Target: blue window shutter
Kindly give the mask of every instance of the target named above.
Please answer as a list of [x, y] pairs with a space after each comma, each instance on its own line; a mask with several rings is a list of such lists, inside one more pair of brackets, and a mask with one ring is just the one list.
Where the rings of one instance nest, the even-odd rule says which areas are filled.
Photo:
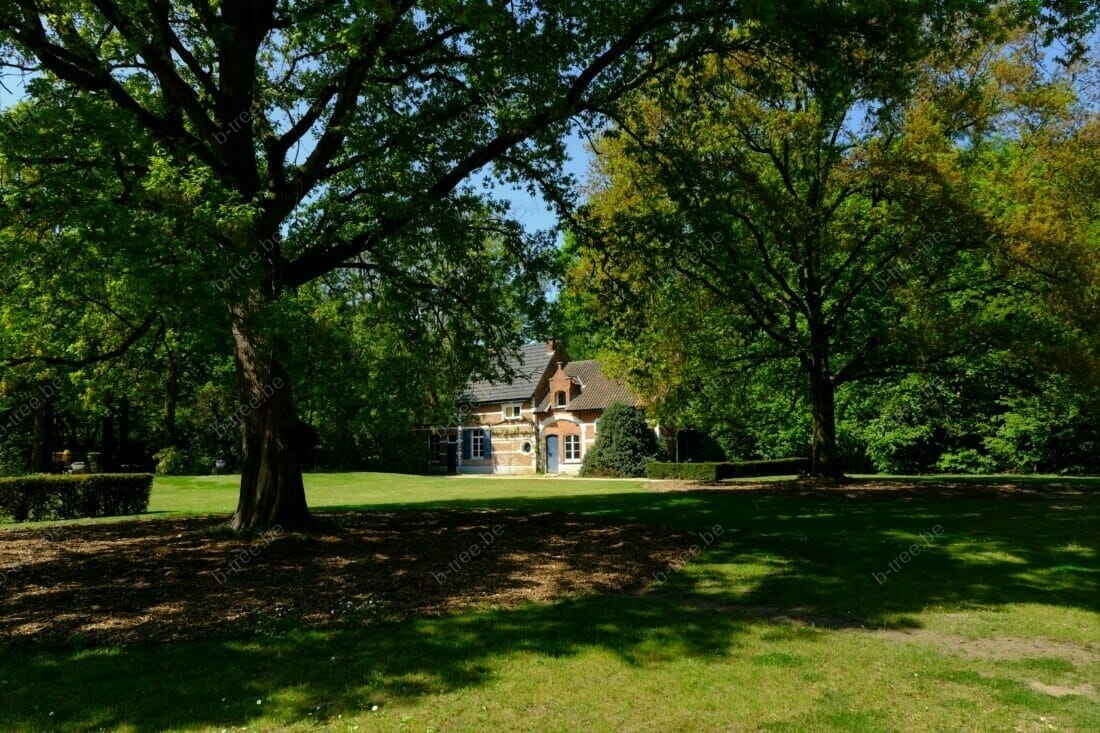
[[485, 428], [483, 431], [483, 454], [485, 458], [491, 458], [491, 434], [489, 429]]
[[470, 460], [472, 453], [472, 442], [471, 431], [467, 429], [462, 429], [462, 458], [465, 460]]

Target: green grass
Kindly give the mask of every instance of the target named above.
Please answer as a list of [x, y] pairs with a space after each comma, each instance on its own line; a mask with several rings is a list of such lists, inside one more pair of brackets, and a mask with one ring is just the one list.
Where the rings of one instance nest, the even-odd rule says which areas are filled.
[[[1097, 480], [1066, 482], [1080, 493], [1062, 496], [958, 497], [883, 495], [856, 500], [830, 496], [798, 497], [756, 493], [657, 493], [644, 482], [561, 479], [487, 479], [348, 474], [307, 476], [307, 491], [314, 510], [488, 507], [565, 511], [629, 518], [702, 532], [719, 525], [721, 537], [680, 571], [638, 594], [585, 596], [544, 604], [324, 632], [270, 629], [252, 638], [111, 649], [9, 651], [0, 658], [0, 731], [312, 730], [885, 731], [1100, 731], [1100, 489]], [[235, 478], [158, 479], [150, 509], [160, 514], [230, 514], [236, 502]], [[880, 585], [873, 576], [916, 542], [925, 548]], [[920, 538], [937, 524], [943, 531], [929, 543]]]
[[[488, 479], [469, 476], [454, 477], [393, 474], [336, 473], [332, 474], [306, 474], [305, 483], [310, 508], [317, 510], [347, 509], [383, 505], [409, 505], [441, 507], [470, 498], [480, 502], [507, 501], [514, 498], [544, 499], [636, 493], [645, 485], [645, 481], [560, 479], [551, 477], [509, 478], [504, 477]], [[236, 507], [239, 487], [239, 476], [204, 476], [200, 477], [162, 477], [155, 481], [149, 512], [169, 514], [231, 514]]]

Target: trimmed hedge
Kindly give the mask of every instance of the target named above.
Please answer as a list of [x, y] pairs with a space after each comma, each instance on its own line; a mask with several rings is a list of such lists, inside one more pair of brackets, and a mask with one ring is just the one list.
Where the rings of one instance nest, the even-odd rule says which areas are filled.
[[726, 464], [718, 463], [672, 463], [652, 461], [646, 464], [646, 474], [649, 479], [674, 479], [712, 482], [718, 480], [718, 468]]
[[802, 458], [785, 458], [783, 459], [744, 461], [735, 463], [677, 463], [649, 462], [646, 467], [647, 477], [653, 479], [671, 479], [713, 482], [729, 478], [742, 477], [792, 475], [801, 475], [810, 469], [810, 459]]
[[143, 513], [147, 510], [153, 481], [153, 474], [104, 474], [58, 475], [41, 474], [35, 475], [0, 479], [0, 514], [8, 515], [17, 522], [125, 515]]

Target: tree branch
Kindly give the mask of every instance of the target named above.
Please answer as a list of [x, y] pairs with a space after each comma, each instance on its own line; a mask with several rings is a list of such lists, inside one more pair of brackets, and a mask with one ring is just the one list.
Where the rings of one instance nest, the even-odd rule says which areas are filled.
[[132, 328], [132, 332], [121, 345], [110, 351], [79, 359], [43, 356], [20, 357], [0, 362], [0, 366], [9, 367], [32, 363], [76, 367], [78, 368], [116, 359], [126, 354], [132, 346], [144, 336], [158, 320], [158, 314], [154, 313], [149, 315], [136, 327], [131, 324], [125, 324]]

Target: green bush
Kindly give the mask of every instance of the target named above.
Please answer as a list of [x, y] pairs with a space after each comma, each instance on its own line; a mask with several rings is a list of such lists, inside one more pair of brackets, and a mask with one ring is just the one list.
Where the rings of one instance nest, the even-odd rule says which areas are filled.
[[155, 462], [155, 475], [160, 476], [195, 476], [208, 475], [213, 472], [216, 458], [201, 454], [195, 450], [172, 446], [162, 449], [153, 455]]
[[785, 458], [781, 459], [747, 461], [732, 463], [665, 463], [653, 461], [646, 464], [646, 476], [652, 479], [669, 479], [713, 482], [735, 477], [795, 475], [808, 471], [810, 464], [809, 460], [804, 458]]
[[147, 510], [153, 478], [152, 474], [111, 474], [55, 475], [38, 474], [29, 476], [0, 479], [0, 514], [8, 515], [16, 521], [31, 521], [125, 515], [143, 513]]
[[367, 464], [367, 470], [397, 473], [421, 475], [429, 473], [430, 454], [426, 439], [417, 438], [412, 439], [392, 440], [381, 446], [377, 454], [371, 456]]
[[711, 436], [704, 432], [691, 429], [681, 429], [675, 433], [674, 444], [678, 448], [671, 454], [677, 456], [681, 462], [724, 462], [728, 460], [728, 455], [720, 444]]
[[29, 463], [29, 448], [9, 439], [0, 443], [0, 476], [18, 476], [26, 474]]
[[647, 461], [655, 456], [658, 449], [655, 434], [647, 423], [643, 412], [638, 408], [617, 403], [609, 406], [597, 423], [597, 437], [592, 449], [586, 453], [581, 468], [581, 476], [626, 477], [640, 477], [645, 475]]
[[990, 474], [996, 470], [996, 460], [973, 449], [963, 449], [955, 451], [943, 453], [936, 465], [936, 471], [952, 474]]
[[155, 472], [157, 476], [162, 476], [185, 475], [190, 462], [183, 451], [177, 447], [171, 446], [162, 449], [152, 457], [156, 460]]

